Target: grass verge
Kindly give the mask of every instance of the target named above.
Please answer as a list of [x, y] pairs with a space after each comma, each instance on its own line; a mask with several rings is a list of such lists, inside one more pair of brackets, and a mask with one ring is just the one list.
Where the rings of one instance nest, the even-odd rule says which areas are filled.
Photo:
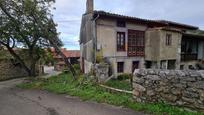
[[60, 74], [59, 76], [55, 76], [48, 79], [33, 79], [32, 82], [28, 83], [24, 83], [17, 85], [17, 87], [27, 89], [37, 89], [46, 90], [59, 94], [67, 94], [73, 96], [77, 96], [81, 98], [82, 100], [87, 101], [85, 100], [95, 101], [101, 103], [105, 103], [114, 105], [119, 106], [121, 106], [132, 109], [136, 111], [140, 111], [157, 115], [203, 115], [203, 113], [195, 112], [190, 112], [178, 107], [168, 105], [163, 103], [151, 104], [137, 103], [132, 99], [132, 95], [124, 94], [120, 94], [107, 92], [107, 91], [95, 84], [89, 81], [84, 81], [81, 76], [77, 81], [73, 82], [70, 74]]
[[132, 87], [131, 86], [130, 81], [126, 80], [122, 80], [113, 79], [109, 80], [106, 84], [105, 82], [105, 85], [115, 88], [123, 90], [132, 91]]

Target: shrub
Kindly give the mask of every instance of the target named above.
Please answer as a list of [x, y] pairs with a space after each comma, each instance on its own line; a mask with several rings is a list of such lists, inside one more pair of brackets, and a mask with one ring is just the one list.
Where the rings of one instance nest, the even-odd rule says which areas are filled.
[[73, 67], [75, 70], [80, 70], [80, 64], [74, 64]]
[[132, 74], [131, 76], [131, 74], [127, 74], [125, 73], [120, 75], [116, 78], [119, 80], [124, 80], [131, 79]]
[[74, 68], [77, 75], [81, 74], [81, 71], [80, 64], [74, 64], [73, 67]]
[[101, 50], [97, 52], [96, 53], [96, 63], [103, 63], [104, 62], [103, 57], [103, 51]]

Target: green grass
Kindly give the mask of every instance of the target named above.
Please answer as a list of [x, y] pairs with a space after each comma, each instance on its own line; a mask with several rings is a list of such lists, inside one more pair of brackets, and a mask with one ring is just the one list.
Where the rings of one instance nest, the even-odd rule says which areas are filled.
[[44, 79], [35, 79], [30, 83], [25, 83], [17, 85], [18, 87], [28, 89], [37, 89], [46, 90], [59, 94], [67, 94], [73, 96], [77, 96], [86, 101], [87, 100], [95, 101], [101, 103], [106, 103], [118, 106], [122, 106], [128, 108], [130, 108], [137, 111], [141, 111], [147, 113], [151, 113], [157, 115], [167, 115], [165, 114], [172, 115], [202, 115], [202, 113], [194, 112], [188, 112], [181, 108], [176, 107], [161, 103], [153, 104], [136, 103], [132, 98], [132, 95], [124, 94], [119, 94], [107, 92], [107, 91], [95, 84], [89, 81], [84, 81], [81, 76], [77, 81], [73, 82], [70, 74], [61, 74], [61, 75], [53, 77], [50, 78], [46, 80]]
[[120, 80], [114, 79], [110, 80], [106, 83], [104, 84], [111, 87], [120, 89], [130, 91], [132, 91], [132, 89], [131, 85], [130, 80], [124, 80], [120, 81], [122, 80]]

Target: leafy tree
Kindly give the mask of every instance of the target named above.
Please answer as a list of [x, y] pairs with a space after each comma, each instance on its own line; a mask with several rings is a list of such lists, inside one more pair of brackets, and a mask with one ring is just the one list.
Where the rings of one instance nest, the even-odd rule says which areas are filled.
[[47, 49], [49, 50], [46, 50], [44, 54], [42, 59], [44, 64], [47, 65], [52, 64], [50, 65], [54, 65], [54, 56], [53, 58], [54, 54], [53, 56], [51, 49]]
[[[0, 0], [0, 44], [7, 48], [7, 49], [14, 58], [19, 61], [23, 68], [28, 72], [29, 76], [36, 76], [36, 65], [37, 61], [41, 58], [43, 51], [44, 48], [48, 48], [52, 46], [58, 51], [60, 55], [65, 56], [59, 51], [59, 46], [63, 46], [61, 41], [58, 37], [58, 34], [56, 29], [56, 25], [53, 20], [51, 12], [52, 8], [52, 4], [56, 1], [54, 0]], [[22, 48], [27, 49], [27, 53], [29, 58], [29, 63], [27, 64], [23, 58], [18, 54], [14, 51], [14, 48]], [[68, 65], [70, 66], [73, 73], [74, 75], [74, 71], [72, 68], [70, 63], [66, 60], [65, 60]]]

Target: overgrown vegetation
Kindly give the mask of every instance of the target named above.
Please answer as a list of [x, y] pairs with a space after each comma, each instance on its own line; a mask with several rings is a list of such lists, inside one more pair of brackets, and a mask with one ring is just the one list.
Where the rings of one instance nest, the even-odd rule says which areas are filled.
[[10, 53], [4, 50], [0, 50], [0, 59], [13, 59], [13, 57], [9, 54]]
[[131, 84], [132, 80], [132, 75], [131, 74], [127, 74], [123, 73], [125, 74], [121, 74], [117, 76], [117, 80], [116, 78], [113, 78], [106, 83], [105, 84], [105, 85], [115, 88], [123, 90], [132, 91], [132, 84], [131, 86], [132, 82]]
[[43, 64], [48, 65], [50, 65], [50, 63], [53, 67], [54, 65], [54, 61], [56, 60], [54, 60], [52, 52], [50, 48], [48, 48], [47, 51], [46, 51], [42, 54], [42, 58], [41, 59]]
[[[44, 56], [42, 55], [44, 52], [44, 48], [49, 48], [54, 45], [61, 46], [63, 45], [61, 40], [58, 37], [58, 33], [56, 29], [56, 25], [53, 20], [53, 16], [51, 11], [53, 8], [52, 6], [55, 1], [56, 0], [0, 0], [0, 18], [1, 22], [0, 27], [0, 45], [4, 47], [21, 66], [21, 67], [25, 69], [29, 76], [35, 77], [36, 75], [36, 65], [40, 59], [40, 58]], [[27, 57], [28, 55], [29, 60], [24, 59], [24, 57], [16, 52], [17, 49], [22, 49], [22, 48], [27, 50], [26, 55]], [[26, 61], [30, 61], [27, 64]]]
[[109, 80], [106, 84], [105, 82], [105, 85], [115, 88], [129, 91], [132, 91], [132, 87], [130, 81], [128, 80], [124, 80], [113, 79]]
[[129, 74], [123, 73], [125, 74], [118, 75], [117, 79], [122, 81], [123, 80], [127, 80], [132, 78], [132, 76], [133, 75]]
[[[5, 59], [3, 60], [10, 59], [15, 59], [9, 52], [8, 50], [0, 50], [0, 59]], [[16, 54], [21, 55], [21, 56], [23, 60], [27, 59], [28, 60], [29, 59], [27, 55], [26, 54], [28, 51], [25, 49], [18, 49], [20, 50], [15, 50], [15, 52]]]
[[99, 50], [101, 51], [97, 51], [96, 54], [96, 63], [104, 63], [103, 54], [103, 50]]
[[74, 64], [73, 67], [78, 75], [81, 73], [80, 66], [80, 64]]
[[29, 83], [24, 83], [17, 86], [21, 88], [32, 89], [39, 89], [46, 90], [59, 94], [67, 94], [73, 96], [77, 96], [81, 98], [83, 100], [88, 100], [95, 101], [101, 103], [106, 103], [118, 106], [122, 106], [125, 107], [130, 108], [137, 111], [142, 111], [148, 113], [152, 113], [156, 115], [167, 115], [165, 114], [174, 115], [201, 115], [204, 113], [198, 113], [185, 111], [184, 109], [173, 106], [170, 106], [162, 103], [154, 104], [149, 104], [137, 103], [132, 99], [132, 95], [124, 94], [111, 93], [100, 87], [96, 84], [92, 82], [88, 79], [84, 79], [87, 78], [82, 76], [77, 78], [79, 79], [75, 81], [73, 81], [70, 73], [66, 74], [61, 74], [61, 75], [49, 78], [50, 79], [34, 79]]

